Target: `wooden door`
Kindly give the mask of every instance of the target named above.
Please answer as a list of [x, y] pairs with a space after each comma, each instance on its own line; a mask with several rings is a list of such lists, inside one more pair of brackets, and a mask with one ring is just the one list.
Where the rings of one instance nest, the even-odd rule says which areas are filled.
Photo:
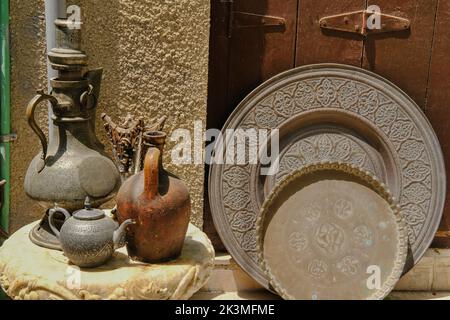
[[[207, 127], [221, 129], [229, 116], [243, 98], [260, 84], [278, 73], [291, 69], [295, 66], [295, 52], [297, 17], [297, 0], [212, 0], [210, 50], [209, 83]], [[205, 193], [204, 228], [217, 249], [224, 249], [214, 228], [210, 212], [206, 186]]]
[[[450, 36], [448, 32], [450, 29], [450, 0], [439, 1], [437, 7], [431, 58], [430, 63], [429, 77], [426, 95], [425, 111], [439, 138], [444, 154], [447, 170], [450, 168], [450, 140], [449, 136], [450, 118], [449, 106], [450, 96]], [[447, 174], [447, 195], [444, 216], [438, 233], [433, 244], [434, 246], [439, 248], [450, 247], [450, 186], [449, 182], [450, 174]]]
[[[317, 63], [342, 63], [361, 67], [377, 73], [391, 81], [411, 96], [420, 107], [426, 112], [440, 139], [447, 162], [450, 162], [450, 141], [445, 134], [450, 122], [450, 114], [446, 109], [446, 101], [450, 101], [450, 38], [446, 32], [450, 27], [450, 0], [343, 0], [337, 1], [317, 0], [213, 0], [212, 5], [212, 20], [209, 97], [208, 108], [208, 128], [221, 128], [238, 103], [252, 90], [272, 76], [282, 71], [299, 66]], [[363, 10], [372, 5], [378, 5], [382, 13], [408, 19], [412, 23], [408, 30], [370, 35], [365, 37], [355, 33], [323, 29], [320, 25], [320, 19], [324, 17]], [[450, 246], [450, 197], [447, 197], [447, 204], [442, 224], [434, 245], [441, 247]], [[283, 18], [286, 26], [275, 28], [256, 23], [249, 27], [248, 13], [264, 16]], [[205, 209], [205, 230], [217, 241], [207, 203]]]
[[[446, 102], [450, 100], [450, 37], [446, 32], [450, 27], [450, 1], [426, 0], [355, 0], [333, 1], [299, 0], [298, 31], [296, 46], [296, 66], [329, 62], [355, 65], [372, 71], [388, 79], [408, 94], [428, 116], [441, 142], [446, 162], [450, 164], [450, 139], [448, 139], [446, 130], [450, 123], [450, 114], [447, 110]], [[356, 34], [322, 30], [319, 22], [322, 17], [365, 9], [372, 5], [378, 5], [382, 13], [409, 19], [412, 24], [408, 30], [372, 35], [363, 37]], [[450, 247], [450, 188], [448, 188], [446, 205], [442, 222], [434, 243], [435, 247]]]
[[357, 66], [361, 66], [361, 59], [363, 48], [363, 44], [361, 36], [357, 34], [322, 30], [318, 21], [323, 17], [348, 12], [352, 12], [362, 10], [366, 5], [366, 0], [350, 0], [330, 1], [300, 0], [298, 8], [298, 28], [296, 46], [296, 61], [295, 65], [299, 66], [318, 63], [339, 63]]
[[[428, 76], [437, 4], [437, 0], [355, 0], [333, 1], [300, 0], [299, 11], [299, 22], [297, 42], [296, 66], [317, 63], [333, 62], [359, 66], [377, 73], [393, 82], [408, 94], [424, 109], [428, 80]], [[376, 5], [380, 7], [382, 13], [410, 19], [411, 23], [411, 29], [405, 31], [386, 33], [364, 37], [355, 33], [340, 32], [320, 29], [319, 20], [323, 17], [366, 9], [372, 5]]]

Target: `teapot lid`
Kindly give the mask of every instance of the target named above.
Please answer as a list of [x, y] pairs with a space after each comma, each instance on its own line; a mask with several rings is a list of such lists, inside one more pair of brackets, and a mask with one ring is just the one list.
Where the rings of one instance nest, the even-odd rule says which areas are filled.
[[104, 214], [103, 210], [92, 208], [91, 204], [90, 199], [89, 197], [86, 197], [84, 205], [84, 209], [75, 212], [73, 215], [74, 218], [80, 220], [96, 220], [101, 219], [105, 217], [105, 212]]

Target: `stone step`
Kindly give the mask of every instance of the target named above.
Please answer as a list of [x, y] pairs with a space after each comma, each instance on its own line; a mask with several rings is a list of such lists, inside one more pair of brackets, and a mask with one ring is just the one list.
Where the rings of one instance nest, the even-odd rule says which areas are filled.
[[[395, 291], [411, 291], [422, 292], [450, 292], [450, 249], [430, 249], [416, 266], [398, 282]], [[256, 295], [270, 293], [263, 288], [240, 268], [231, 256], [225, 253], [217, 253], [215, 260], [215, 267], [210, 279], [206, 285], [201, 290], [200, 294], [211, 293], [219, 297], [221, 294], [236, 295], [236, 291], [243, 296], [242, 292], [255, 292]]]
[[[210, 292], [200, 292], [194, 295], [191, 299], [194, 300], [277, 300], [281, 298], [267, 291], [256, 290], [258, 291], [229, 292], [216, 293]], [[439, 292], [435, 293], [429, 292], [411, 291], [413, 292], [400, 291], [402, 292], [395, 291], [390, 294], [387, 300], [450, 300], [450, 292]]]
[[392, 300], [450, 300], [450, 292], [430, 292], [412, 291], [406, 292], [408, 291], [395, 291], [391, 293], [387, 299]]
[[257, 290], [253, 291], [249, 291], [229, 292], [199, 292], [194, 295], [190, 300], [278, 300], [282, 299], [278, 296], [273, 294], [268, 291], [264, 290]]

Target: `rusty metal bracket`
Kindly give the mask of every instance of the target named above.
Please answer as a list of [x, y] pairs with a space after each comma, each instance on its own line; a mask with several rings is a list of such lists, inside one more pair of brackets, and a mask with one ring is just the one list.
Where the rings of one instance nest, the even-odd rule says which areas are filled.
[[285, 30], [286, 26], [286, 20], [281, 17], [245, 12], [235, 11], [234, 0], [218, 0], [216, 1], [212, 1], [212, 5], [215, 6], [216, 17], [214, 15], [212, 26], [219, 29], [218, 34], [231, 38], [234, 30], [241, 29], [251, 29], [264, 28], [266, 32], [280, 32]]
[[[323, 29], [354, 33], [360, 34], [365, 37], [371, 34], [375, 34], [391, 32], [395, 32], [409, 30], [412, 25], [408, 19], [368, 10], [362, 10], [360, 11], [350, 12], [321, 18], [319, 22], [321, 28]], [[379, 26], [369, 27], [369, 19], [378, 19], [382, 22]]]
[[233, 12], [232, 16], [233, 26], [235, 29], [242, 28], [247, 28], [270, 27], [283, 27], [287, 24], [284, 18], [266, 15], [262, 15], [250, 13], [242, 12]]

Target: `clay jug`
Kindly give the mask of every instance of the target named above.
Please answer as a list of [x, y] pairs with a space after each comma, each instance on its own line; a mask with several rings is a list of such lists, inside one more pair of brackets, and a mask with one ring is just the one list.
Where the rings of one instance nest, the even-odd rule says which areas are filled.
[[144, 133], [143, 138], [148, 147], [144, 162], [144, 170], [130, 177], [124, 182], [117, 195], [117, 218], [121, 224], [128, 219], [132, 219], [136, 221], [135, 225], [130, 226], [127, 235], [127, 247], [129, 256], [134, 260], [153, 263], [167, 261], [178, 257], [181, 252], [189, 223], [191, 206], [189, 192], [184, 182], [164, 169], [162, 163], [162, 153], [166, 136], [163, 132], [153, 131]]

